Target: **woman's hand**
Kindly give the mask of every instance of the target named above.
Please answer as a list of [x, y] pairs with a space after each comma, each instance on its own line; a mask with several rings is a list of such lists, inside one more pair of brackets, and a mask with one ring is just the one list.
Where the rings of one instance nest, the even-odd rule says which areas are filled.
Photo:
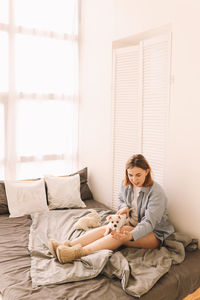
[[129, 216], [129, 209], [127, 206], [122, 208], [116, 213], [120, 215], [121, 214], [126, 214], [127, 219]]
[[111, 234], [112, 234], [112, 236], [114, 239], [124, 241], [124, 242], [132, 240], [133, 237], [132, 236], [130, 232], [122, 228], [120, 231], [120, 233], [119, 233], [114, 230], [113, 230]]

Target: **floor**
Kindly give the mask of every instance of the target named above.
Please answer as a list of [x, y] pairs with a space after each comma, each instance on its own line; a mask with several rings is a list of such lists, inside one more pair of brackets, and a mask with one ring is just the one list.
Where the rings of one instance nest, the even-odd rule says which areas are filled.
[[183, 299], [186, 300], [200, 300], [200, 288], [198, 289], [194, 292], [194, 293], [189, 295], [185, 298]]

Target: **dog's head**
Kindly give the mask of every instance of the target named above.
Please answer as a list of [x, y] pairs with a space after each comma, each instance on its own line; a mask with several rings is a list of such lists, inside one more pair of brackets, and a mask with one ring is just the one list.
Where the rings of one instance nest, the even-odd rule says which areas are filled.
[[124, 220], [124, 216], [123, 215], [119, 215], [115, 214], [117, 215], [110, 215], [107, 217], [107, 221], [109, 221], [109, 225], [112, 230], [116, 230], [116, 229], [121, 227], [122, 225], [122, 221]]

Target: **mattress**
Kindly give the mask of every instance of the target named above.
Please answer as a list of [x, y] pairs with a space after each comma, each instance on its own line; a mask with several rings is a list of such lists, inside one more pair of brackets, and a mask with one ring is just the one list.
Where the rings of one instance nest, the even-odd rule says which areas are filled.
[[[30, 216], [26, 216], [17, 218], [11, 218], [7, 215], [0, 215], [0, 291], [3, 295], [3, 300], [21, 300], [46, 299], [50, 300], [57, 299], [66, 299], [70, 300], [81, 299], [96, 300], [113, 299], [111, 300], [119, 299], [126, 300], [130, 299], [135, 300], [139, 298], [128, 295], [122, 290], [120, 280], [113, 278], [108, 278], [101, 274], [97, 277], [89, 280], [67, 283], [58, 285], [54, 284], [45, 286], [41, 286], [33, 289], [30, 274], [30, 266], [31, 262], [28, 247], [29, 232], [32, 221]], [[193, 292], [200, 286], [200, 250], [196, 250], [192, 252], [186, 252], [185, 260], [181, 264], [172, 266], [168, 273], [163, 276], [153, 287], [148, 293], [140, 297], [141, 300], [182, 300], [184, 297]], [[93, 200], [84, 201], [88, 208], [105, 208], [105, 206]]]

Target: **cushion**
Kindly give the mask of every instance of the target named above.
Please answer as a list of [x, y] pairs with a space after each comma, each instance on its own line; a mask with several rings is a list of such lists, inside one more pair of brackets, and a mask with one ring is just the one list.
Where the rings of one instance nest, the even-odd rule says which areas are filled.
[[[93, 196], [91, 191], [88, 185], [88, 171], [87, 166], [79, 171], [76, 172], [72, 174], [63, 176], [63, 177], [68, 176], [72, 176], [78, 174], [79, 174], [80, 178], [80, 188], [81, 198], [83, 201], [93, 199]], [[5, 188], [4, 181], [0, 181], [0, 214], [7, 214], [9, 213], [7, 200]], [[29, 180], [32, 181], [33, 179]]]
[[5, 187], [8, 204], [9, 211], [10, 213], [10, 217], [18, 217], [31, 214], [32, 213], [39, 212], [48, 211], [48, 209], [46, 197], [44, 179], [29, 181], [5, 181]]
[[77, 172], [70, 175], [68, 176], [72, 176], [76, 174], [79, 174], [80, 178], [80, 184], [81, 182], [80, 188], [81, 198], [82, 200], [86, 200], [93, 199], [93, 196], [91, 191], [89, 187], [87, 181], [88, 183], [88, 171], [87, 167], [86, 167], [81, 170]]
[[8, 208], [6, 193], [5, 189], [5, 185], [3, 181], [0, 181], [0, 214], [7, 214], [9, 213]]
[[83, 208], [87, 206], [84, 203], [81, 199], [80, 188], [80, 178], [79, 174], [75, 174], [77, 175], [63, 177], [48, 175], [47, 174], [44, 178], [46, 183], [49, 207], [50, 209], [65, 208]]

